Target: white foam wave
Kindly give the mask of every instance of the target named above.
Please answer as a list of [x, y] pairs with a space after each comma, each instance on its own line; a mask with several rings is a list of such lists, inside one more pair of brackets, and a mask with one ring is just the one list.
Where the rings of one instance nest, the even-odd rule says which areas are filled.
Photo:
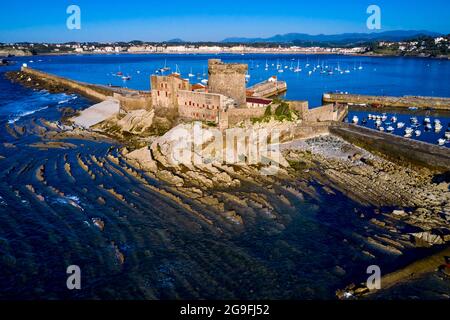
[[48, 108], [48, 106], [44, 106], [46, 107], [39, 108], [35, 110], [26, 111], [14, 116], [15, 117], [9, 120], [8, 121], [9, 124], [13, 124], [19, 120], [23, 117], [31, 115], [37, 112], [42, 111]]

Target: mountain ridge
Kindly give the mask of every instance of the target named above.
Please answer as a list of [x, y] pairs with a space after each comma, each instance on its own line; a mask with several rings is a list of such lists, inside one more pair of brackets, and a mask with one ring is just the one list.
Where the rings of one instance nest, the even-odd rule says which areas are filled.
[[280, 34], [266, 38], [229, 37], [220, 42], [227, 43], [289, 43], [310, 41], [311, 42], [340, 42], [377, 41], [401, 41], [423, 36], [428, 36], [437, 37], [443, 35], [439, 33], [422, 30], [393, 30], [395, 31], [390, 31], [367, 33], [345, 33], [328, 35], [324, 34], [312, 35], [304, 33], [294, 33]]

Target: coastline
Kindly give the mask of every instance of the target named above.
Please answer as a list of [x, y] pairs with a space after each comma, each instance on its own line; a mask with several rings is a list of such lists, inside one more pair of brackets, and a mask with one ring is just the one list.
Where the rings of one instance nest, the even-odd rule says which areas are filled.
[[323, 52], [287, 51], [280, 52], [254, 51], [249, 52], [247, 51], [238, 52], [234, 51], [204, 51], [194, 52], [190, 51], [178, 52], [151, 52], [143, 51], [141, 52], [72, 52], [60, 53], [62, 52], [54, 53], [55, 52], [47, 53], [42, 53], [34, 55], [20, 56], [16, 56], [19, 57], [46, 56], [59, 56], [72, 55], [76, 56], [103, 55], [219, 55], [223, 54], [232, 55], [245, 55], [249, 54], [262, 55], [330, 55], [362, 57], [387, 58], [387, 57], [410, 58], [417, 58], [439, 60], [450, 60], [450, 56], [446, 57], [436, 57], [416, 55], [408, 55], [382, 54], [377, 54], [363, 53], [359, 54], [355, 53], [341, 53]]

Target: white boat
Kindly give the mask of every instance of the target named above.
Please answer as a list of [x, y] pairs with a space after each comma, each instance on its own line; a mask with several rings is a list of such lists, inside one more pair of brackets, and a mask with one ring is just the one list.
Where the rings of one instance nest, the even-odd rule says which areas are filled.
[[352, 121], [354, 124], [358, 124], [359, 120], [360, 119], [356, 116], [354, 116], [352, 120]]
[[387, 116], [384, 112], [381, 118], [381, 119], [383, 122], [387, 120]]
[[411, 138], [412, 136], [412, 134], [411, 133], [407, 133], [403, 136], [406, 138]]
[[400, 122], [397, 123], [397, 128], [401, 129], [402, 128], [406, 125], [404, 124], [406, 123]]
[[277, 66], [276, 64], [277, 71], [279, 68], [280, 70], [282, 66], [281, 65], [279, 62], [279, 60], [277, 60]]
[[178, 67], [178, 65], [176, 65], [176, 69], [174, 73], [173, 71], [173, 75], [180, 76], [181, 75], [180, 71]]
[[189, 75], [187, 76], [191, 78], [196, 76], [193, 74], [192, 67], [191, 70], [189, 74], [187, 74]]
[[450, 140], [450, 129], [447, 129], [445, 133], [445, 138], [449, 140]]
[[368, 114], [368, 119], [371, 120], [372, 120], [372, 114]]
[[391, 119], [392, 124], [393, 123], [396, 123], [397, 121], [398, 120], [396, 116], [393, 116]]
[[131, 80], [131, 76], [127, 75], [128, 76], [123, 76], [122, 79], [123, 81], [127, 81]]
[[432, 126], [431, 123], [427, 123], [425, 126], [425, 129], [429, 131], [432, 130]]
[[208, 84], [208, 80], [206, 79], [202, 79], [201, 82], [202, 84], [207, 85]]
[[162, 72], [169, 71], [170, 69], [170, 67], [167, 67], [167, 60], [166, 58], [164, 67], [159, 70]]
[[386, 129], [387, 131], [392, 133], [395, 129], [394, 128], [393, 126], [388, 126]]
[[405, 134], [412, 134], [414, 130], [412, 128], [408, 127], [405, 129]]
[[438, 144], [441, 146], [445, 145], [446, 141], [445, 139], [441, 138], [439, 139], [438, 140]]
[[410, 121], [412, 124], [417, 124], [418, 122], [418, 121], [417, 117], [412, 117], [411, 116]]
[[294, 70], [295, 73], [301, 72], [302, 70], [300, 67], [300, 63], [298, 59], [298, 63], [297, 66]]
[[285, 71], [283, 69], [279, 69], [278, 71], [279, 73], [283, 73]]
[[379, 127], [379, 131], [384, 132], [385, 130], [385, 128], [381, 126]]
[[377, 119], [375, 124], [376, 124], [377, 127], [380, 127], [382, 125], [382, 121], [379, 119]]
[[439, 123], [438, 122], [435, 126], [435, 132], [440, 132], [442, 129], [443, 128], [441, 124]]
[[358, 70], [363, 70], [362, 63], [361, 61], [359, 68], [358, 66]]
[[314, 71], [309, 71], [308, 75], [311, 76], [313, 72]]
[[415, 134], [418, 138], [421, 134], [421, 131], [420, 130], [416, 130], [415, 133]]
[[424, 124], [426, 124], [431, 123], [431, 119], [429, 117], [425, 117], [424, 120]]

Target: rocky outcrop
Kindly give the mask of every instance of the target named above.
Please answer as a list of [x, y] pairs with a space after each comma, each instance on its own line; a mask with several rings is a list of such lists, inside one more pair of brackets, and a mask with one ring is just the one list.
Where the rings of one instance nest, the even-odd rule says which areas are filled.
[[30, 51], [17, 49], [11, 48], [0, 48], [0, 57], [19, 56], [31, 56], [32, 54]]

